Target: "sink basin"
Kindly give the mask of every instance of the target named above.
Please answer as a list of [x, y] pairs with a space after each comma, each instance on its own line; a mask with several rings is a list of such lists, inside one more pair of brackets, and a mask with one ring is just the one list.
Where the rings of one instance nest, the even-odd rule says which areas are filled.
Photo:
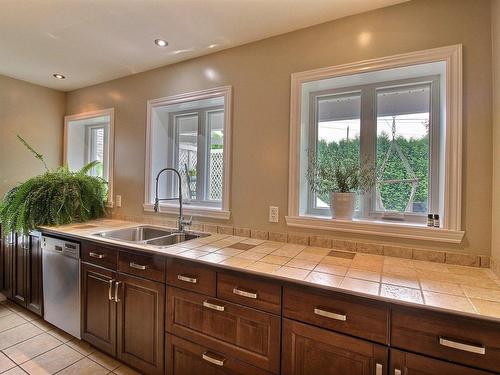
[[174, 232], [170, 230], [151, 226], [138, 226], [129, 228], [108, 231], [95, 234], [97, 236], [110, 239], [129, 242], [136, 242], [138, 243], [162, 237], [174, 234]]
[[146, 244], [158, 247], [164, 247], [176, 244], [182, 242], [187, 241], [198, 238], [203, 235], [198, 233], [186, 232], [188, 233], [175, 233], [167, 236], [154, 239], [146, 241]]

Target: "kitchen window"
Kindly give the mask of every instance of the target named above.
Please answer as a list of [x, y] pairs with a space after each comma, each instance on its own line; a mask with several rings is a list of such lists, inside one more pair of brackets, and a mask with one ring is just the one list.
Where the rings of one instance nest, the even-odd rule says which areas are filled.
[[[289, 213], [286, 219], [289, 226], [383, 235], [459, 243], [463, 235], [460, 224], [461, 168], [461, 46], [452, 46], [293, 74], [292, 79], [291, 115]], [[354, 221], [331, 220], [330, 195], [312, 193], [306, 177], [310, 157], [315, 157], [318, 163], [328, 162], [335, 156], [351, 159], [374, 172], [376, 183], [371, 191], [356, 196]], [[441, 215], [441, 229], [426, 230], [427, 213]]]
[[[148, 138], [146, 169], [146, 193], [144, 210], [152, 210], [156, 192], [155, 190], [156, 176], [161, 169], [168, 167], [177, 169], [181, 175], [181, 186], [186, 214], [219, 218], [229, 218], [229, 201], [230, 109], [231, 87], [224, 87], [149, 101]], [[175, 198], [178, 193], [178, 181], [172, 174], [163, 173], [159, 181], [159, 198]], [[176, 213], [176, 201], [165, 201], [160, 204], [160, 212]]]

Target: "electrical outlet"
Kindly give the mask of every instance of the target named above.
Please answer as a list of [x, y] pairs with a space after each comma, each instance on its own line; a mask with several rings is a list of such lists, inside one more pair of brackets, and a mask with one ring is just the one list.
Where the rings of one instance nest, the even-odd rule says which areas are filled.
[[279, 207], [275, 206], [269, 206], [269, 222], [276, 223], [280, 222], [279, 221]]
[[122, 199], [121, 195], [116, 195], [115, 200], [115, 206], [117, 207], [121, 207], [122, 203]]

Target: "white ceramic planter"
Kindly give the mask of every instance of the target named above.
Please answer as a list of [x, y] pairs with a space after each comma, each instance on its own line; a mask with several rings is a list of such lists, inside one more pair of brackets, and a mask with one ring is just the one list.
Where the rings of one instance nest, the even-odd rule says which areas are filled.
[[330, 197], [330, 205], [332, 214], [332, 218], [346, 220], [352, 220], [354, 214], [354, 210], [355, 200], [356, 193], [352, 192], [347, 193], [333, 192]]

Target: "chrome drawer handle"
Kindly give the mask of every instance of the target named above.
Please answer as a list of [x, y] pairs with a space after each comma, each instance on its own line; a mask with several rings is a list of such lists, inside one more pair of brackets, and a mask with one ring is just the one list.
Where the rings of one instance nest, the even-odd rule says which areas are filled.
[[130, 262], [129, 265], [132, 269], [133, 268], [140, 270], [146, 270], [147, 266], [138, 264], [133, 262]]
[[383, 365], [379, 363], [376, 363], [375, 375], [383, 375]]
[[197, 278], [184, 275], [177, 275], [177, 279], [181, 281], [182, 281], [194, 284], [198, 283], [198, 279]]
[[102, 259], [106, 256], [103, 254], [92, 252], [91, 253], [90, 251], [89, 256], [97, 259]]
[[339, 314], [321, 309], [319, 308], [314, 308], [314, 314], [324, 317], [325, 317], [341, 321], [345, 321], [347, 320], [347, 316], [343, 314]]
[[224, 364], [226, 360], [225, 358], [218, 359], [213, 357], [214, 356], [210, 356], [208, 351], [202, 354], [202, 359], [218, 366], [224, 366]]
[[248, 298], [255, 299], [257, 299], [258, 295], [257, 292], [253, 292], [247, 291], [237, 288], [233, 288], [233, 294]]
[[114, 299], [116, 303], [120, 302], [120, 298], [119, 300], [118, 295], [119, 285], [122, 283], [119, 281], [117, 282], [116, 282], [115, 286], [115, 290]]
[[223, 305], [219, 305], [212, 303], [207, 300], [203, 302], [203, 306], [210, 309], [218, 311], [225, 311], [225, 306]]
[[402, 371], [399, 369], [395, 369], [394, 371], [394, 375], [402, 375]]
[[111, 301], [115, 300], [114, 299], [112, 295], [112, 290], [113, 284], [115, 280], [114, 279], [110, 279], [112, 280], [109, 280], [109, 286], [108, 295], [108, 299]]
[[484, 355], [485, 355], [486, 351], [486, 349], [482, 346], [478, 346], [459, 342], [440, 337], [439, 340], [439, 344], [443, 346], [459, 350], [477, 354]]

